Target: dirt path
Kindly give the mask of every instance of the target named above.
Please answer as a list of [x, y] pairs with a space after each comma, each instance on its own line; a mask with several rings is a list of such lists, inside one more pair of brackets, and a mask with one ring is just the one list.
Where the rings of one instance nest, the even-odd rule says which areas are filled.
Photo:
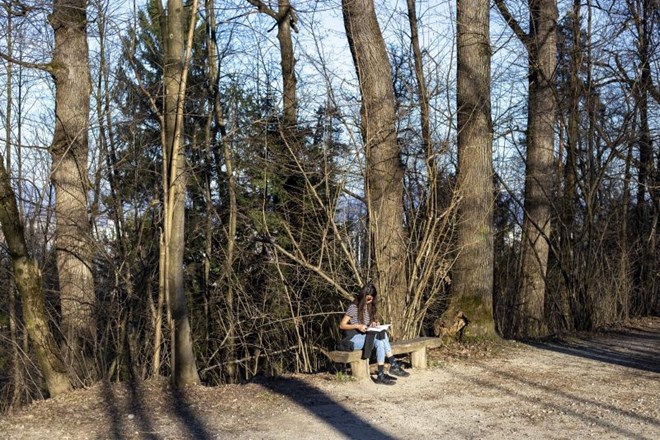
[[379, 386], [369, 382], [354, 382], [329, 373], [261, 380], [249, 384], [211, 388], [195, 387], [178, 394], [169, 390], [165, 382], [148, 382], [136, 387], [125, 385], [101, 385], [46, 401], [37, 402], [19, 413], [0, 419], [0, 439], [218, 439], [512, 439], [660, 439], [660, 318], [649, 318], [615, 329], [558, 342], [533, 345], [507, 343], [498, 350], [452, 346], [433, 353], [433, 366], [427, 371], [412, 370], [411, 377], [398, 380], [395, 386]]

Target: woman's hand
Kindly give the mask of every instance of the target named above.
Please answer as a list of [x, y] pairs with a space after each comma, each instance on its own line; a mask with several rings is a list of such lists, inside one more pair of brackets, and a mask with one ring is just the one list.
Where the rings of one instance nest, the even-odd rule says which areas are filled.
[[375, 321], [373, 321], [372, 323], [371, 321], [370, 327], [375, 327], [381, 324], [378, 323], [380, 322]]
[[368, 327], [367, 325], [361, 324], [357, 324], [357, 330], [364, 333], [367, 331]]

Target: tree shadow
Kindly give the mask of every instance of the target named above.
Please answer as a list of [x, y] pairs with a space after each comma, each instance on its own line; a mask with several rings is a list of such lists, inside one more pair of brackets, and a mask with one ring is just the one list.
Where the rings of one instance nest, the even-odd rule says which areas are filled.
[[372, 439], [379, 439], [386, 440], [395, 438], [389, 434], [358, 415], [353, 411], [330, 397], [322, 391], [296, 378], [275, 377], [262, 380], [258, 379], [254, 382], [283, 396], [315, 416], [347, 438], [358, 438], [363, 440]]
[[[126, 432], [135, 430], [127, 421], [134, 420], [137, 425], [142, 437], [149, 439], [157, 439], [149, 416], [145, 410], [145, 405], [142, 399], [139, 384], [134, 381], [127, 382], [126, 385], [130, 396], [125, 407], [121, 402], [122, 399], [116, 396], [111, 384], [107, 381], [102, 381], [102, 395], [106, 404], [110, 419], [110, 438], [115, 439], [122, 439], [126, 437]], [[133, 417], [128, 418], [129, 414]]]
[[208, 430], [203, 421], [198, 417], [196, 413], [191, 407], [184, 393], [174, 387], [170, 392], [170, 408], [173, 414], [177, 416], [182, 423], [181, 424], [187, 431], [189, 435], [187, 438], [203, 440], [209, 440], [213, 438], [212, 434]]
[[[144, 392], [138, 381], [130, 381], [118, 386], [125, 386], [128, 392], [128, 396], [119, 395], [108, 382], [104, 381], [102, 387], [102, 396], [105, 403], [110, 420], [110, 429], [108, 433], [108, 438], [119, 440], [134, 437], [137, 430], [141, 438], [157, 440], [161, 438], [155, 428], [152, 420], [153, 410], [143, 400]], [[184, 393], [175, 388], [166, 390], [167, 402], [168, 406], [167, 411], [174, 416], [174, 420], [185, 433], [185, 438], [205, 440], [213, 438], [203, 422], [191, 407]]]
[[580, 336], [567, 338], [538, 341], [527, 341], [526, 344], [540, 349], [552, 351], [568, 355], [575, 356], [656, 373], [660, 373], [660, 329], [628, 327], [624, 329], [608, 330], [602, 331], [595, 335]]
[[[456, 372], [452, 373], [465, 381], [483, 388], [488, 388], [514, 397], [522, 401], [542, 406], [556, 413], [563, 414], [606, 429], [611, 433], [615, 433], [625, 438], [636, 438], [643, 439], [648, 438], [641, 436], [627, 427], [642, 424], [646, 424], [656, 428], [660, 428], [660, 423], [658, 419], [641, 415], [632, 410], [625, 409], [593, 399], [583, 397], [531, 380], [523, 378], [520, 374], [508, 373], [492, 367], [487, 366], [479, 362], [474, 362], [477, 366], [494, 377], [499, 379], [499, 383], [494, 383], [484, 379], [475, 378]], [[579, 403], [578, 407], [590, 406], [606, 412], [617, 413], [621, 416], [627, 418], [631, 423], [627, 425], [621, 425], [603, 420], [597, 413], [592, 415], [561, 403], [550, 402], [539, 396], [539, 391], [542, 393], [553, 394], [558, 397], [575, 403]], [[527, 395], [511, 388], [523, 390], [535, 390], [538, 391]]]
[[108, 434], [110, 439], [121, 439], [124, 428], [124, 424], [121, 416], [121, 412], [111, 386], [107, 381], [103, 381], [101, 394], [106, 406], [106, 410], [110, 419], [110, 431]]

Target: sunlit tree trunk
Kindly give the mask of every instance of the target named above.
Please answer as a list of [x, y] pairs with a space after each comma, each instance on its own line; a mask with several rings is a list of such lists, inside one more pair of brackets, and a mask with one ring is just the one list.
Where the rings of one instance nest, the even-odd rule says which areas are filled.
[[23, 225], [20, 218], [14, 192], [12, 188], [9, 176], [4, 166], [4, 158], [0, 154], [0, 223], [11, 259], [16, 285], [21, 295], [24, 325], [31, 340], [37, 357], [38, 364], [45, 380], [49, 395], [53, 397], [68, 391], [71, 387], [65, 366], [60, 357], [59, 349], [50, 330], [45, 309], [45, 304], [41, 273], [36, 261], [29, 255], [26, 245]]
[[[179, 387], [199, 382], [192, 342], [192, 335], [185, 290], [183, 260], [185, 248], [185, 238], [184, 233], [187, 174], [185, 147], [183, 143], [183, 112], [187, 78], [195, 19], [197, 12], [197, 2], [194, 1], [188, 14], [184, 11], [182, 0], [170, 0], [167, 4], [166, 23], [162, 40], [165, 51], [165, 59], [163, 76], [164, 86], [164, 133], [163, 156], [164, 228], [163, 233], [164, 263], [160, 271], [164, 271], [165, 293], [170, 314], [172, 341], [172, 366], [173, 382]], [[185, 44], [183, 23], [187, 16], [190, 22], [187, 42]]]
[[407, 236], [403, 226], [403, 170], [395, 128], [394, 97], [389, 60], [382, 34], [376, 17], [373, 0], [342, 0], [345, 27], [362, 95], [361, 118], [361, 129], [366, 155], [366, 197], [369, 216], [369, 229], [372, 239], [375, 268], [371, 270], [384, 301], [380, 304], [384, 320], [393, 322], [393, 337], [407, 336], [402, 334], [406, 293], [406, 272]]
[[276, 11], [260, 0], [247, 0], [261, 12], [267, 14], [275, 20], [278, 30], [277, 34], [280, 50], [280, 61], [283, 84], [283, 105], [284, 113], [283, 124], [285, 132], [297, 126], [297, 111], [298, 107], [296, 86], [297, 82], [295, 74], [295, 59], [293, 47], [292, 28], [295, 29], [297, 18], [294, 10], [289, 0], [278, 0], [278, 9]]
[[62, 330], [66, 340], [66, 362], [74, 366], [79, 377], [89, 380], [95, 376], [94, 367], [91, 363], [96, 335], [95, 301], [90, 220], [88, 214], [87, 192], [89, 188], [87, 160], [91, 83], [88, 57], [86, 0], [55, 0], [49, 20], [55, 35], [55, 40], [51, 68], [56, 90], [55, 118], [56, 124], [51, 148], [52, 164], [51, 178], [56, 194], [56, 248], [62, 315]]
[[489, 0], [458, 0], [457, 5], [457, 78], [458, 181], [459, 202], [458, 253], [453, 270], [452, 293], [447, 314], [453, 316], [460, 311], [464, 312], [470, 320], [467, 332], [476, 336], [494, 336], [495, 332], [492, 307], [494, 254], [493, 224], [494, 196], [492, 154], [492, 130], [490, 106], [490, 75]]

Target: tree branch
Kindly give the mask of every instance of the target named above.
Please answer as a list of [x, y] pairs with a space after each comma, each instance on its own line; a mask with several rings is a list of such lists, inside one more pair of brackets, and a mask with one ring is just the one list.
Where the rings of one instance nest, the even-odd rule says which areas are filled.
[[0, 58], [10, 63], [19, 65], [26, 68], [33, 68], [45, 71], [51, 74], [54, 74], [54, 69], [51, 63], [44, 64], [27, 62], [22, 60], [19, 60], [8, 55], [3, 52], [0, 52]]
[[277, 21], [279, 20], [278, 14], [272, 9], [265, 4], [260, 0], [247, 0], [249, 3], [256, 7], [259, 12], [262, 12], [270, 16]]
[[524, 31], [517, 20], [510, 12], [504, 0], [495, 0], [495, 4], [508, 25], [514, 33], [521, 41], [525, 47], [529, 50], [529, 41], [530, 39], [529, 34]]
[[288, 2], [284, 7], [280, 6], [279, 12], [275, 11], [260, 0], [246, 0], [251, 4], [257, 8], [257, 11], [267, 14], [275, 20], [277, 24], [270, 29], [269, 32], [276, 27], [280, 25], [280, 23], [287, 19], [290, 21], [290, 25], [294, 32], [298, 33], [298, 26], [297, 28], [298, 19], [294, 9]]

